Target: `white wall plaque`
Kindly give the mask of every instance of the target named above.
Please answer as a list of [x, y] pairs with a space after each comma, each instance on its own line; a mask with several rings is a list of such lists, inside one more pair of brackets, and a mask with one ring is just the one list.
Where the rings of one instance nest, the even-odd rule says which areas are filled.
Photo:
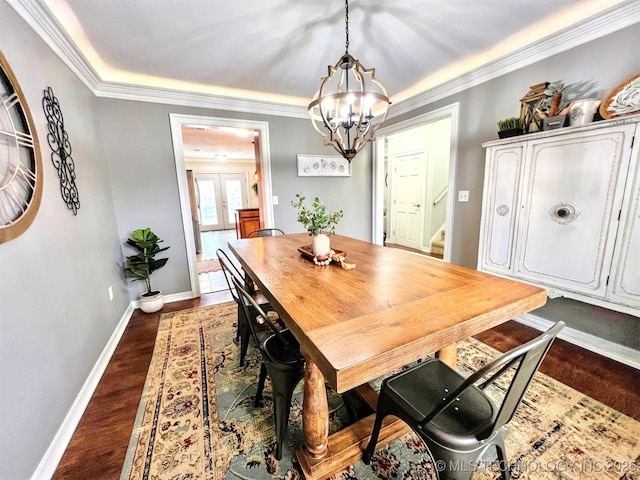
[[305, 154], [297, 154], [297, 161], [298, 176], [351, 176], [351, 164], [344, 158], [340, 156], [332, 156]]

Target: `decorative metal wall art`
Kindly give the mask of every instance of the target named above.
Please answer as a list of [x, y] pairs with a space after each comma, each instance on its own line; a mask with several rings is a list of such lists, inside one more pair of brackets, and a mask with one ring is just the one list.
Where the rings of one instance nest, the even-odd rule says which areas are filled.
[[351, 176], [351, 165], [348, 160], [340, 156], [330, 156], [306, 154], [297, 154], [297, 168], [298, 176]]
[[42, 103], [45, 115], [48, 122], [48, 130], [47, 141], [52, 150], [51, 159], [53, 164], [57, 169], [60, 182], [60, 190], [62, 198], [66, 204], [68, 209], [75, 215], [80, 207], [79, 194], [75, 181], [76, 177], [75, 165], [71, 155], [71, 145], [69, 141], [68, 134], [64, 127], [64, 122], [59, 102], [52, 90], [50, 86], [45, 90]]

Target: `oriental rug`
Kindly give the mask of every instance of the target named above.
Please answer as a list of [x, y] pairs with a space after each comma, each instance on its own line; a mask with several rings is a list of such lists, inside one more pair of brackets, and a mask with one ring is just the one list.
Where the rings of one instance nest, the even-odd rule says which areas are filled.
[[[284, 444], [282, 460], [276, 461], [274, 454], [274, 433], [269, 382], [266, 387], [264, 407], [253, 407], [260, 362], [258, 350], [251, 347], [248, 356], [249, 364], [243, 368], [238, 367], [238, 345], [235, 341], [236, 303], [234, 302], [165, 314], [161, 318], [154, 352], [122, 473], [121, 480], [301, 479], [294, 453], [303, 443], [301, 419], [302, 388], [300, 384], [294, 396], [287, 439]], [[512, 478], [529, 479], [637, 479], [640, 475], [640, 423], [538, 372], [511, 423], [506, 426], [506, 446]], [[418, 437], [410, 433], [377, 451], [370, 466], [359, 462], [334, 476], [334, 480], [359, 479], [435, 479], [440, 465], [433, 463]], [[473, 338], [459, 344], [458, 363], [461, 370], [471, 372], [500, 353]], [[333, 432], [349, 422], [341, 396], [329, 392], [330, 428]], [[475, 470], [474, 478], [491, 479], [498, 478], [492, 451]]]

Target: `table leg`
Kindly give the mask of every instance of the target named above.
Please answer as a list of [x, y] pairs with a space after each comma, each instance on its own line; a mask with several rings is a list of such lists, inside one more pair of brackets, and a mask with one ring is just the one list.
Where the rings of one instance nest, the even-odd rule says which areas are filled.
[[253, 280], [248, 273], [245, 272], [245, 285], [246, 291], [250, 294], [254, 294], [255, 292], [255, 285]]
[[329, 421], [328, 404], [325, 386], [325, 380], [323, 375], [315, 364], [307, 358], [305, 369], [305, 378], [302, 417], [303, 415], [303, 430], [305, 441], [306, 450], [309, 456], [314, 459], [320, 459], [326, 454], [328, 441]]
[[440, 359], [443, 362], [454, 368], [456, 367], [457, 359], [457, 344], [455, 343], [440, 350], [436, 353], [436, 357]]

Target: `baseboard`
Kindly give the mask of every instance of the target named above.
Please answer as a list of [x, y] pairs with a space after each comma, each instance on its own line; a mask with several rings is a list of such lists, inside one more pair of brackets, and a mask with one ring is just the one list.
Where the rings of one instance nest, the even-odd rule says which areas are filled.
[[[640, 352], [636, 350], [595, 336], [575, 329], [570, 327], [565, 327], [559, 333], [558, 338], [578, 346], [614, 360], [634, 368], [640, 370]], [[545, 331], [552, 326], [554, 322], [540, 317], [533, 314], [525, 314], [515, 319], [516, 321], [541, 331]]]
[[125, 311], [112, 335], [93, 368], [79, 393], [45, 454], [31, 478], [32, 480], [51, 479], [63, 455], [106, 368], [123, 334], [135, 308], [130, 304]]

